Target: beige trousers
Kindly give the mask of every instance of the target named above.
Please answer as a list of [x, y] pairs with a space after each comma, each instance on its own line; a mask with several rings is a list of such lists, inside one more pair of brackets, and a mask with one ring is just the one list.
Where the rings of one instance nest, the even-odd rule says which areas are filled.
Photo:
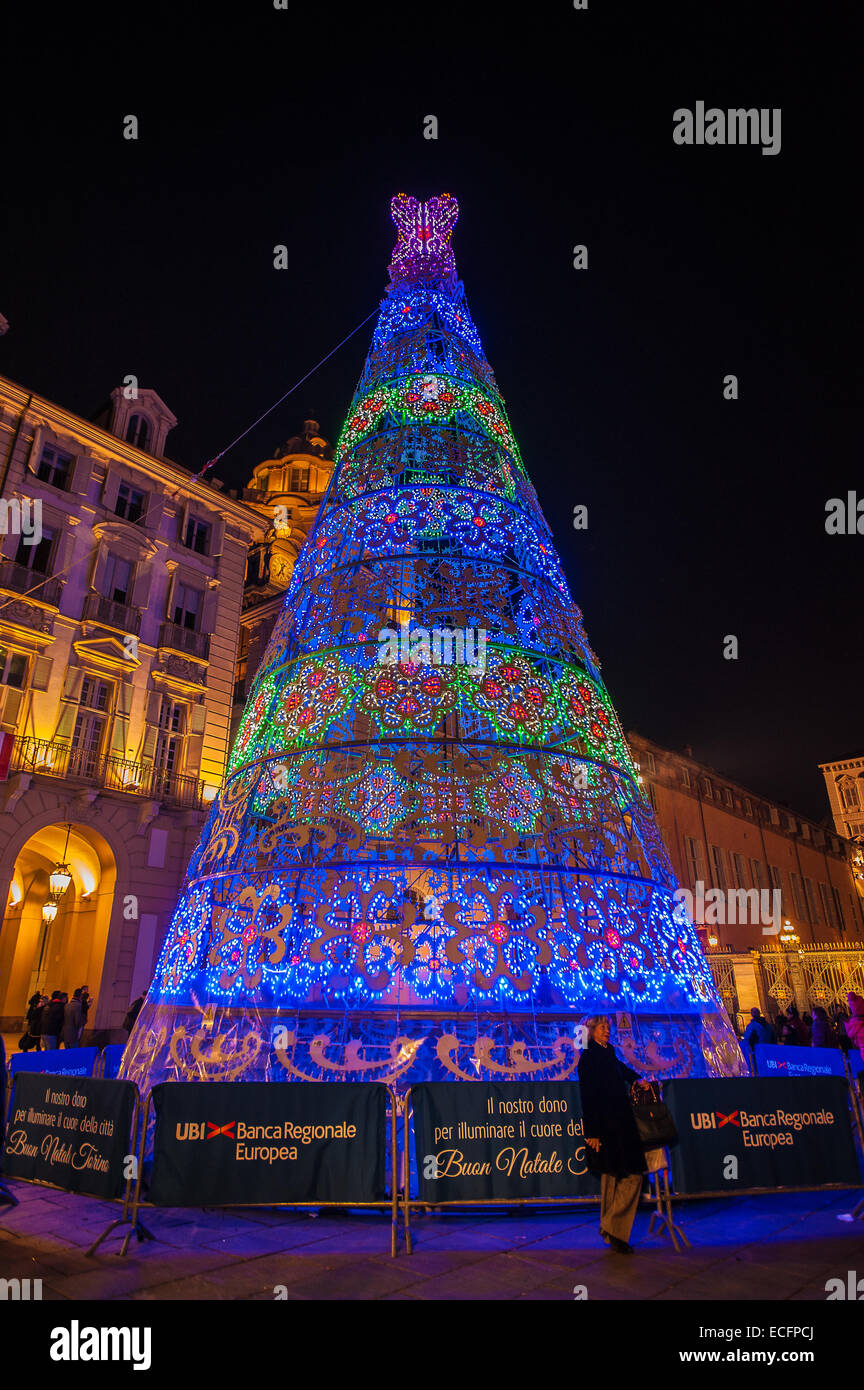
[[638, 1206], [642, 1188], [642, 1175], [629, 1175], [619, 1178], [604, 1173], [601, 1177], [601, 1229], [610, 1235], [627, 1242], [630, 1235]]

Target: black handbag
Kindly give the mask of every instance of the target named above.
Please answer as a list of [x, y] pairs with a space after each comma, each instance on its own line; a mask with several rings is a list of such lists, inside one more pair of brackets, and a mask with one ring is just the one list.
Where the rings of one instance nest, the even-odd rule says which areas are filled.
[[640, 1088], [636, 1082], [631, 1089], [631, 1099], [634, 1118], [642, 1147], [646, 1150], [672, 1146], [678, 1142], [677, 1130], [669, 1108], [661, 1101], [659, 1083], [650, 1083], [650, 1089]]

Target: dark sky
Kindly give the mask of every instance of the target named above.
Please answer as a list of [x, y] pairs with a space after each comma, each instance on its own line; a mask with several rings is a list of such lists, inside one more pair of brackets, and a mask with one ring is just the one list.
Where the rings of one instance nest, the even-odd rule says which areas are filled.
[[[14, 19], [5, 62], [3, 283], [0, 304], [12, 327], [0, 344], [0, 372], [86, 416], [128, 372], [159, 392], [180, 419], [167, 452], [193, 471], [224, 447], [377, 305], [394, 239], [387, 206], [394, 192], [456, 194], [462, 211], [452, 242], [473, 315], [624, 726], [697, 756], [746, 784], [821, 820], [828, 808], [818, 764], [861, 748], [863, 537], [825, 535], [825, 500], [864, 487], [861, 460], [860, 114], [855, 5], [771, 4], [656, 5], [542, 0], [536, 4], [334, 5], [264, 0], [215, 6], [82, 8], [49, 2]], [[371, 324], [220, 463], [216, 473], [233, 487], [312, 411], [335, 440], [368, 349]], [[782, 151], [772, 158], [751, 147], [675, 146], [672, 113], [699, 100], [708, 106], [782, 108]], [[722, 378], [737, 373], [741, 399], [723, 401]], [[572, 269], [573, 244], [588, 244], [589, 270]], [[589, 506], [588, 532], [572, 530], [573, 506]], [[122, 139], [123, 116], [139, 117], [139, 141]], [[739, 660], [722, 659], [724, 635], [738, 635]], [[289, 270], [273, 270], [275, 244], [288, 245]], [[425, 115], [438, 116], [439, 140], [423, 140]]]

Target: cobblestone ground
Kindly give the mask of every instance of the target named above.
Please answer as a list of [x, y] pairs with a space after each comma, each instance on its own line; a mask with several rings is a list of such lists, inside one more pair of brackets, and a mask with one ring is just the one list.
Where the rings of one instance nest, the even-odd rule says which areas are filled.
[[326, 1215], [258, 1209], [211, 1211], [144, 1209], [141, 1217], [156, 1239], [139, 1244], [133, 1237], [127, 1257], [118, 1254], [122, 1227], [90, 1258], [84, 1250], [118, 1212], [117, 1206], [26, 1184], [9, 1183], [20, 1205], [0, 1208], [0, 1278], [41, 1278], [43, 1299], [218, 1300], [273, 1299], [276, 1286], [284, 1286], [289, 1300], [434, 1299], [573, 1300], [575, 1285], [584, 1286], [588, 1300], [826, 1299], [825, 1281], [853, 1270], [864, 1276], [864, 1221], [841, 1222], [861, 1198], [861, 1191], [832, 1191], [682, 1202], [674, 1210], [693, 1247], [676, 1254], [667, 1236], [648, 1234], [649, 1209], [640, 1212], [634, 1231], [634, 1255], [614, 1255], [600, 1242], [596, 1209], [583, 1207], [549, 1213], [441, 1214], [414, 1219], [414, 1254], [390, 1258], [390, 1217], [366, 1213]]

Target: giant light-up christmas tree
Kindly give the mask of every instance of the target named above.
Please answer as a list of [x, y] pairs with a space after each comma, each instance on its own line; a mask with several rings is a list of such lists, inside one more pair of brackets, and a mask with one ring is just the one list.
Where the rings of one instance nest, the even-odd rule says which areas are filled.
[[693, 927], [673, 898], [676, 881], [520, 454], [455, 270], [450, 240], [459, 205], [447, 193], [421, 204], [401, 193], [390, 205], [399, 236], [372, 345], [338, 447], [332, 484], [296, 568], [233, 748], [226, 781], [208, 819], [125, 1058], [124, 1073], [144, 1086], [166, 1079], [376, 1079], [405, 1086], [418, 1079], [562, 1079], [575, 1073], [580, 1019], [597, 1011], [615, 1014], [617, 1046], [643, 1071], [660, 1075], [733, 1074], [746, 1068]]

